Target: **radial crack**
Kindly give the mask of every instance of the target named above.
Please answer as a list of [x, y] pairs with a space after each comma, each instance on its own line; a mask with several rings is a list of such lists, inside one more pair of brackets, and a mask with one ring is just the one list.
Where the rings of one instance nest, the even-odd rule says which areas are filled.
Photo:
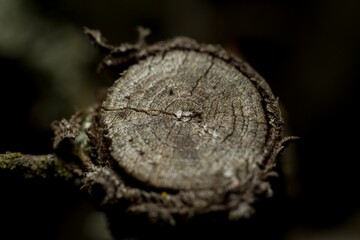
[[207, 76], [207, 75], [212, 67], [213, 67], [214, 63], [214, 57], [211, 57], [211, 62], [209, 66], [204, 73], [205, 74], [203, 74], [196, 80], [195, 84], [191, 90], [190, 91], [190, 95], [192, 95], [195, 90], [198, 86], [200, 82], [201, 79]]
[[230, 137], [234, 134], [236, 126], [236, 116], [235, 111], [234, 102], [233, 100], [231, 106], [233, 119], [231, 132], [227, 135], [225, 137], [222, 142], [224, 142]]

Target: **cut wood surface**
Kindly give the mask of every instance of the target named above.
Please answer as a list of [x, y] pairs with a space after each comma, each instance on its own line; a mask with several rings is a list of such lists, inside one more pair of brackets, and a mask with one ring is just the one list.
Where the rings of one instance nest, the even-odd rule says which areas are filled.
[[278, 102], [266, 81], [243, 60], [228, 53], [219, 46], [199, 43], [189, 38], [179, 37], [166, 41], [148, 45], [144, 38], [149, 32], [145, 29], [140, 29], [140, 39], [138, 43], [115, 46], [106, 43], [98, 31], [85, 29], [91, 39], [106, 55], [100, 66], [121, 75], [109, 89], [103, 100], [73, 115], [69, 120], [65, 119], [53, 122], [55, 154], [40, 156], [23, 155], [11, 153], [0, 155], [0, 168], [10, 170], [15, 168], [28, 174], [29, 169], [37, 167], [41, 170], [35, 176], [53, 175], [81, 179], [81, 189], [88, 191], [91, 200], [107, 213], [113, 234], [121, 237], [120, 229], [131, 222], [129, 215], [144, 216], [150, 222], [160, 222], [172, 225], [189, 222], [195, 217], [210, 214], [221, 214], [221, 220], [234, 220], [250, 217], [254, 212], [254, 203], [264, 197], [272, 196], [272, 188], [267, 177], [276, 175], [274, 168], [278, 155], [288, 142], [295, 137], [283, 137], [283, 123]]
[[269, 114], [263, 105], [263, 99], [257, 88], [246, 76], [233, 66], [220, 58], [209, 54], [186, 50], [175, 50], [151, 56], [131, 67], [112, 87], [101, 111], [104, 127], [109, 131], [107, 136], [111, 141], [111, 155], [126, 172], [141, 181], [155, 187], [174, 189], [209, 189], [224, 188], [243, 180], [263, 163], [270, 149], [266, 145], [270, 140], [267, 131], [273, 127], [267, 121]]

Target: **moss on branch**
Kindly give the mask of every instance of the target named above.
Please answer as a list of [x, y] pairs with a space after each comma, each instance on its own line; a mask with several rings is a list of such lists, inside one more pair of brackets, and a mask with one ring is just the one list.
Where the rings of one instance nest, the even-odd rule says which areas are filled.
[[72, 180], [79, 177], [83, 171], [81, 169], [72, 164], [63, 162], [59, 157], [54, 154], [40, 155], [30, 155], [24, 154], [17, 152], [9, 152], [4, 154], [0, 154], [0, 171], [14, 171], [22, 175], [26, 178], [61, 178], [65, 180]]

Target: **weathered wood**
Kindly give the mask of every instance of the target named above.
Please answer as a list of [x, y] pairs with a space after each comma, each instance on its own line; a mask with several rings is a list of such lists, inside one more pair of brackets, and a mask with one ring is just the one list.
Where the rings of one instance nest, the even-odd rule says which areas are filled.
[[189, 50], [172, 50], [151, 56], [133, 66], [115, 83], [102, 107], [101, 112], [105, 129], [108, 131], [107, 137], [111, 140], [111, 155], [128, 174], [143, 182], [155, 187], [179, 190], [225, 188], [243, 181], [258, 168], [257, 164], [262, 164], [270, 149], [266, 149], [266, 143], [273, 140], [268, 138], [268, 129], [274, 128], [265, 119], [271, 117], [262, 106], [262, 97], [254, 84], [235, 67], [216, 56]]
[[105, 100], [96, 110], [92, 123], [93, 127], [88, 131], [92, 137], [89, 144], [96, 146], [98, 159], [93, 160], [95, 169], [86, 176], [86, 185], [91, 193], [93, 186], [104, 191], [103, 206], [120, 201], [128, 205], [124, 207], [129, 212], [146, 214], [153, 221], [163, 220], [173, 224], [179, 219], [209, 212], [228, 212], [229, 219], [237, 219], [250, 216], [254, 211], [252, 205], [260, 195], [272, 196], [272, 191], [266, 177], [276, 174], [272, 170], [278, 154], [289, 139], [282, 136], [282, 120], [277, 99], [264, 79], [242, 60], [225, 52], [221, 47], [207, 44], [200, 44], [193, 40], [181, 37], [147, 46], [144, 41], [133, 45], [123, 44], [118, 47], [114, 47], [104, 42], [99, 32], [87, 29], [95, 44], [109, 52], [102, 63], [102, 68], [107, 67], [122, 74], [109, 90]]
[[92, 40], [106, 55], [100, 66], [122, 74], [109, 89], [105, 100], [76, 113], [68, 120], [55, 121], [52, 125], [55, 133], [54, 144], [56, 155], [38, 156], [24, 155], [0, 155], [0, 168], [9, 169], [13, 166], [25, 172], [40, 165], [38, 175], [55, 174], [60, 171], [47, 171], [59, 166], [65, 173], [74, 174], [83, 181], [81, 188], [89, 192], [92, 200], [107, 213], [113, 233], [118, 236], [125, 232], [123, 224], [132, 224], [130, 218], [138, 216], [148, 222], [160, 222], [172, 225], [179, 223], [188, 223], [203, 216], [211, 216], [223, 220], [235, 220], [251, 216], [254, 212], [253, 204], [260, 198], [272, 196], [272, 189], [267, 177], [276, 175], [273, 169], [278, 155], [293, 137], [283, 137], [283, 123], [277, 99], [264, 79], [244, 61], [226, 52], [219, 46], [198, 43], [188, 38], [180, 37], [147, 46], [144, 37], [150, 32], [141, 28], [139, 43], [113, 46], [105, 42], [98, 31], [85, 29]]

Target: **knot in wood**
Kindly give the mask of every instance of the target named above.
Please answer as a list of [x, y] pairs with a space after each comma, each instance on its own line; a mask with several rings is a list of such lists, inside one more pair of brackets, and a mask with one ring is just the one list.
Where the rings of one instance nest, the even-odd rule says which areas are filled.
[[148, 47], [143, 54], [138, 56], [136, 64], [132, 64], [111, 87], [101, 109], [101, 119], [108, 140], [111, 157], [127, 174], [147, 185], [158, 188], [180, 190], [225, 189], [256, 173], [260, 165], [272, 164], [278, 146], [276, 141], [281, 139], [281, 128], [282, 122], [277, 102], [266, 82], [244, 62], [225, 53], [222, 49], [209, 45], [201, 45], [181, 38]]

